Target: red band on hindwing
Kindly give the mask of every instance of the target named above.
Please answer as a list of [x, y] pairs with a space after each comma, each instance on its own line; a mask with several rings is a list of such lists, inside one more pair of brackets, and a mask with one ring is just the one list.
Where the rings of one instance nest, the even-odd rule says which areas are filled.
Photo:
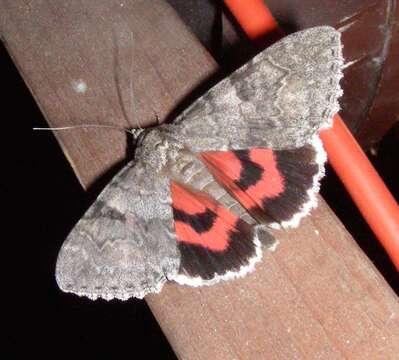
[[223, 186], [260, 222], [267, 223], [282, 224], [296, 226], [300, 218], [309, 211], [316, 202], [314, 195], [318, 188], [318, 180], [323, 173], [322, 150], [315, 142], [299, 148], [282, 150], [275, 150], [263, 148], [254, 148], [247, 150], [240, 150], [224, 152], [219, 151], [201, 153], [200, 157], [218, 182]]
[[180, 266], [179, 271], [174, 280], [181, 283], [197, 286], [205, 283], [211, 284], [222, 279], [228, 279], [242, 276], [253, 269], [254, 265], [261, 257], [258, 240], [253, 231], [252, 227], [223, 207], [218, 202], [207, 195], [175, 182], [171, 182], [171, 192], [175, 230], [177, 245], [180, 255]]
[[201, 158], [218, 181], [220, 182], [248, 209], [255, 207], [259, 207], [263, 209], [264, 203], [267, 199], [275, 198], [284, 192], [284, 178], [278, 169], [275, 155], [272, 149], [253, 148], [255, 149], [224, 152], [221, 151], [201, 153]]
[[175, 182], [171, 182], [171, 191], [177, 241], [200, 246], [213, 251], [224, 251], [229, 245], [231, 234], [235, 227], [239, 218], [227, 210], [222, 207], [215, 201], [203, 193], [196, 192], [182, 185]]
[[251, 161], [261, 167], [262, 171], [261, 179], [255, 184], [249, 187], [247, 190], [251, 197], [258, 198], [272, 198], [276, 197], [281, 194], [284, 190], [284, 179], [278, 168], [274, 152], [270, 149], [260, 149], [257, 148], [249, 150], [249, 157]]

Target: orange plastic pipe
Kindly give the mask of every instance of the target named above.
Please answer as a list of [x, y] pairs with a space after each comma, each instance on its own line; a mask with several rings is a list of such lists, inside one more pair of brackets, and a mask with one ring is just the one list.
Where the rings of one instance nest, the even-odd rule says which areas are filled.
[[252, 39], [256, 39], [273, 31], [279, 30], [278, 25], [268, 8], [265, 5], [263, 0], [224, 0], [225, 3], [248, 37]]
[[[360, 211], [374, 233], [384, 247], [397, 269], [399, 269], [399, 206], [354, 138], [338, 114], [334, 116], [333, 128], [322, 131], [320, 135], [332, 166], [338, 175]], [[263, 0], [225, 0], [224, 2], [250, 39], [257, 39], [272, 31], [278, 30], [278, 25]]]
[[399, 207], [395, 200], [353, 136], [338, 114], [334, 117], [333, 127], [320, 133], [323, 144], [328, 154], [328, 158], [330, 163], [338, 175], [360, 211], [372, 230], [387, 252], [397, 269], [399, 269]]

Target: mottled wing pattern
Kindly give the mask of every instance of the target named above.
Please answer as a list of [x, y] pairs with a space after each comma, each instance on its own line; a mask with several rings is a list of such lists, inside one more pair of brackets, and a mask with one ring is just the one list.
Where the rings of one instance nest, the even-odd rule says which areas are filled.
[[[128, 164], [108, 185], [70, 233], [60, 250], [56, 270], [56, 279], [61, 290], [92, 298], [116, 299], [143, 298], [146, 294], [159, 292], [166, 280], [174, 280], [180, 283], [194, 285], [210, 285], [220, 280], [241, 276], [252, 270], [261, 256], [260, 241], [271, 247], [275, 244], [273, 237], [257, 228], [253, 228], [238, 216], [252, 223], [245, 210], [218, 185], [199, 158], [180, 143], [175, 141], [157, 128], [148, 132], [137, 151], [138, 161]], [[191, 191], [191, 197], [171, 197], [171, 188], [175, 190], [178, 183]], [[210, 213], [212, 217], [202, 216], [202, 211]], [[223, 248], [216, 248], [221, 241], [225, 241]], [[230, 208], [237, 210], [237, 215], [233, 214]]]
[[339, 111], [338, 99], [341, 94], [339, 83], [343, 61], [341, 49], [340, 33], [331, 27], [324, 26], [305, 30], [290, 35], [268, 48], [210, 90], [179, 116], [170, 130], [183, 142], [189, 145], [193, 151], [206, 151], [247, 149], [251, 147], [269, 147], [277, 150], [300, 147], [311, 141], [312, 137], [320, 129], [331, 125], [331, 117]]
[[201, 157], [217, 181], [224, 187], [245, 207], [252, 216], [260, 222], [274, 228], [298, 226], [300, 220], [313, 208], [317, 205], [317, 196], [320, 180], [324, 174], [324, 164], [326, 160], [326, 156], [319, 138], [315, 135], [310, 143], [298, 148], [283, 150], [276, 150], [268, 148], [253, 148], [245, 150], [205, 152], [201, 153]]
[[324, 174], [325, 153], [317, 132], [331, 125], [332, 117], [339, 109], [338, 99], [342, 92], [339, 85], [342, 74], [343, 59], [339, 32], [332, 28], [324, 26], [309, 29], [292, 34], [270, 47], [211, 89], [183, 113], [169, 130], [192, 151], [200, 153], [201, 158], [215, 178], [258, 221], [276, 228], [297, 226], [301, 218], [317, 205], [316, 196], [319, 189], [319, 182]]
[[252, 271], [256, 263], [260, 261], [262, 252], [261, 244], [273, 249], [277, 244], [273, 236], [255, 223], [245, 210], [224, 188], [219, 185], [198, 156], [187, 150], [180, 153], [173, 171], [173, 180], [171, 184], [171, 192], [176, 240], [181, 258], [179, 270], [172, 279], [179, 283], [194, 286], [211, 285], [223, 280], [227, 280], [243, 276]]
[[124, 299], [131, 297], [142, 298], [148, 293], [159, 292], [168, 277], [174, 275], [179, 268], [180, 258], [174, 234], [172, 209], [169, 188], [169, 180], [157, 173], [155, 169], [140, 161], [127, 165], [102, 192], [96, 201], [74, 228], [64, 243], [60, 251], [56, 268], [56, 279], [60, 288], [64, 291], [95, 299], [99, 297], [109, 300], [113, 298]]
[[136, 153], [137, 162], [129, 164], [105, 189], [72, 231], [61, 249], [57, 263], [56, 276], [60, 289], [93, 298], [122, 299], [133, 297], [142, 298], [148, 293], [159, 292], [167, 279], [194, 286], [207, 285], [245, 275], [252, 270], [261, 257], [261, 243], [273, 249], [277, 243], [266, 227], [293, 226], [314, 206], [326, 156], [316, 133], [321, 129], [329, 126], [333, 115], [338, 111], [338, 98], [341, 94], [339, 83], [343, 63], [341, 51], [340, 34], [331, 27], [318, 27], [292, 34], [266, 50], [206, 93], [171, 124], [147, 131]]

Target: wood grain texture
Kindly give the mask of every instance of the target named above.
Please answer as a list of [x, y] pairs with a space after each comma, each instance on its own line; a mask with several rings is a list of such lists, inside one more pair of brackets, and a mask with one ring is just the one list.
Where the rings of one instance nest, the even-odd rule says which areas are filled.
[[[396, 297], [324, 202], [297, 230], [278, 234], [281, 244], [275, 253], [265, 253], [263, 261], [254, 273], [244, 279], [207, 288], [193, 289], [172, 284], [165, 287], [161, 295], [152, 296], [147, 299], [162, 328], [179, 357], [191, 359], [345, 359], [396, 359], [399, 352], [398, 333], [398, 303]], [[174, 322], [169, 321], [172, 313]]]
[[[396, 359], [399, 352], [399, 303], [393, 292], [368, 260], [322, 199], [320, 205], [295, 231], [275, 232], [281, 244], [275, 253], [266, 253], [256, 272], [244, 279], [205, 288], [195, 289], [168, 283], [162, 292], [146, 299], [179, 358], [188, 359]], [[126, 126], [135, 122], [148, 123], [154, 120], [154, 113], [164, 119], [200, 83], [217, 69], [214, 62], [190, 34], [176, 15], [164, 1], [73, 1], [52, 3], [45, 1], [4, 1], [0, 2], [2, 38], [51, 126], [61, 126], [91, 122]], [[125, 136], [117, 132], [101, 130], [76, 130], [57, 133], [57, 137], [83, 185], [88, 186], [125, 156], [126, 146]], [[131, 76], [134, 82], [135, 108], [124, 117], [123, 106], [132, 110], [128, 80]], [[123, 100], [119, 100], [115, 76], [115, 68], [125, 71], [119, 82]], [[130, 33], [134, 38], [134, 62], [132, 72], [128, 66], [130, 55]], [[88, 84], [85, 92], [76, 91], [76, 80]]]
[[[2, 1], [1, 30], [3, 41], [51, 126], [74, 125], [89, 123], [113, 124], [125, 127], [154, 123], [158, 116], [162, 121], [175, 105], [187, 95], [198, 82], [207, 77], [213, 69], [213, 60], [203, 48], [192, 45], [195, 40], [170, 7], [157, 1], [150, 4], [145, 1], [92, 1], [82, 2], [74, 0], [65, 2], [46, 2]], [[83, 186], [87, 187], [96, 179], [126, 156], [126, 137], [123, 132], [89, 129], [54, 133]], [[88, 86], [84, 93], [76, 91], [76, 85], [83, 82]], [[130, 89], [130, 79], [134, 82], [134, 105]], [[186, 81], [193, 76], [197, 81]]]

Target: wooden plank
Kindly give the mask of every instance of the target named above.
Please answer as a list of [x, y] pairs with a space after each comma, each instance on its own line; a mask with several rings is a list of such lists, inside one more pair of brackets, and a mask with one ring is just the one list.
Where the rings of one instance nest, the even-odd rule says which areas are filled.
[[[323, 201], [319, 207], [297, 230], [278, 234], [281, 244], [275, 253], [266, 253], [262, 262], [254, 274], [242, 280], [201, 289], [192, 289], [171, 285], [165, 288], [161, 296], [153, 296], [147, 299], [155, 315], [176, 352], [181, 358], [198, 359], [216, 358], [221, 359], [255, 359], [259, 358], [278, 359], [365, 359], [394, 359], [398, 353], [398, 303], [397, 298]], [[161, 302], [161, 307], [153, 306]], [[174, 321], [170, 322], [171, 313]]]
[[[169, 6], [156, 2], [150, 5], [145, 1], [126, 2], [101, 0], [94, 3], [73, 1], [51, 3], [41, 2], [6, 1], [2, 3], [2, 25], [3, 41], [52, 127], [61, 124], [75, 125], [85, 123], [102, 123], [130, 127], [135, 126], [138, 120], [142, 125], [154, 122], [157, 115], [162, 121], [170, 112], [195, 86], [215, 69], [214, 61], [202, 47], [191, 45], [196, 41], [180, 21], [176, 22], [176, 14]], [[83, 186], [87, 187], [103, 173], [126, 157], [126, 135], [120, 132], [89, 129], [80, 131], [60, 132], [55, 134]], [[135, 105], [133, 112], [130, 83], [134, 78]], [[80, 84], [88, 88], [82, 93], [76, 88]], [[117, 92], [123, 96], [122, 102]], [[196, 80], [187, 82], [192, 77]], [[132, 67], [132, 53], [134, 58]]]
[[[394, 359], [399, 352], [399, 303], [393, 292], [322, 200], [319, 207], [297, 230], [275, 233], [281, 244], [275, 253], [266, 253], [256, 272], [244, 279], [200, 289], [167, 284], [162, 292], [146, 299], [179, 358], [188, 359], [265, 359], [321, 358], [336, 359]], [[1, 2], [2, 38], [51, 126], [61, 126], [91, 122], [122, 125], [133, 124], [138, 118], [142, 124], [154, 120], [154, 112], [163, 120], [200, 83], [216, 69], [214, 62], [198, 44], [167, 4], [161, 0], [128, 2], [99, 0], [95, 2], [27, 2], [15, 0]], [[125, 136], [117, 132], [101, 130], [57, 132], [58, 139], [83, 185], [88, 186], [122, 159], [126, 149]], [[127, 72], [118, 80], [125, 105], [128, 119], [124, 116], [115, 81], [115, 68]], [[130, 77], [134, 80], [136, 107], [131, 111], [129, 84]], [[131, 43], [131, 33], [134, 39], [134, 65], [130, 73]]]

